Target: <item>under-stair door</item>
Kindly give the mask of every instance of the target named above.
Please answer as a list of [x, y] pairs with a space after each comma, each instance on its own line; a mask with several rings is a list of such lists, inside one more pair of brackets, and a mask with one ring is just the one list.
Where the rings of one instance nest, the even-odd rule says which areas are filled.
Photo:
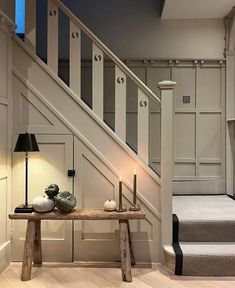
[[[78, 201], [78, 208], [103, 208], [104, 201], [108, 199], [115, 199], [115, 190], [118, 185], [118, 178], [108, 169], [106, 165], [99, 160], [82, 142], [75, 138], [74, 145], [75, 160], [74, 165], [76, 170], [75, 185], [75, 194]], [[88, 220], [90, 221], [74, 221], [74, 261], [109, 262], [113, 262], [120, 260], [119, 243], [118, 239], [119, 235], [118, 231], [119, 227], [117, 221], [106, 220], [102, 221]]]
[[[72, 192], [73, 186], [73, 179], [67, 176], [67, 170], [73, 168], [73, 135], [36, 135], [39, 146], [40, 152], [33, 153], [29, 153], [29, 203], [31, 203], [34, 197], [41, 195], [45, 195], [44, 191], [46, 186], [52, 183], [55, 183], [59, 185], [61, 191], [66, 190]], [[72, 221], [42, 221], [42, 239], [43, 261], [55, 261], [70, 262], [73, 260], [72, 249]], [[24, 153], [13, 153], [13, 207], [15, 207], [23, 202], [24, 198]], [[12, 261], [18, 261], [22, 260], [24, 242], [26, 227], [26, 221], [12, 221], [13, 240], [12, 243]]]

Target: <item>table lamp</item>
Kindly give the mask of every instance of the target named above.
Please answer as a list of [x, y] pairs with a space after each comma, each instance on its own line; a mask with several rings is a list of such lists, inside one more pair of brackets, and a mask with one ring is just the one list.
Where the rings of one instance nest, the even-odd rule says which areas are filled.
[[33, 134], [25, 133], [23, 134], [19, 134], [16, 145], [14, 151], [15, 152], [25, 152], [25, 203], [15, 208], [15, 213], [29, 213], [33, 212], [33, 206], [28, 204], [28, 152], [38, 152], [39, 150], [35, 135]]

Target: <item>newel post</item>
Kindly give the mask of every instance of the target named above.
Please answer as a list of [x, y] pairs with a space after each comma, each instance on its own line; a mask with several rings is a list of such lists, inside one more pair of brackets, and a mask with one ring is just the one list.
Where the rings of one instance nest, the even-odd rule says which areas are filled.
[[158, 84], [158, 86], [161, 91], [161, 204], [162, 238], [162, 245], [168, 245], [172, 244], [172, 197], [173, 187], [172, 183], [173, 175], [173, 137], [174, 133], [173, 128], [173, 90], [177, 82], [167, 81], [163, 81]]

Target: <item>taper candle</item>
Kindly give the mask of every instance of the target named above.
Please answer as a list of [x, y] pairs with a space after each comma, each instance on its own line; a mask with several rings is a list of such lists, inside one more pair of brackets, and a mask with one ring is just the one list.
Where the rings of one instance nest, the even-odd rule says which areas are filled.
[[122, 206], [122, 177], [120, 177], [119, 182], [119, 207], [121, 210]]
[[137, 179], [136, 168], [134, 171], [133, 187], [133, 204], [136, 205], [136, 198], [137, 194], [136, 196], [137, 190], [136, 192], [137, 188]]

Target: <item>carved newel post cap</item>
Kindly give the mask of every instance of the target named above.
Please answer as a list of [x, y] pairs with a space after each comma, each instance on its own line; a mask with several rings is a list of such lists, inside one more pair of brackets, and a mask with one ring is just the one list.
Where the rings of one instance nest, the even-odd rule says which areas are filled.
[[159, 82], [158, 84], [158, 88], [162, 90], [169, 90], [174, 89], [174, 88], [176, 84], [177, 83], [169, 80], [167, 80], [165, 81]]

